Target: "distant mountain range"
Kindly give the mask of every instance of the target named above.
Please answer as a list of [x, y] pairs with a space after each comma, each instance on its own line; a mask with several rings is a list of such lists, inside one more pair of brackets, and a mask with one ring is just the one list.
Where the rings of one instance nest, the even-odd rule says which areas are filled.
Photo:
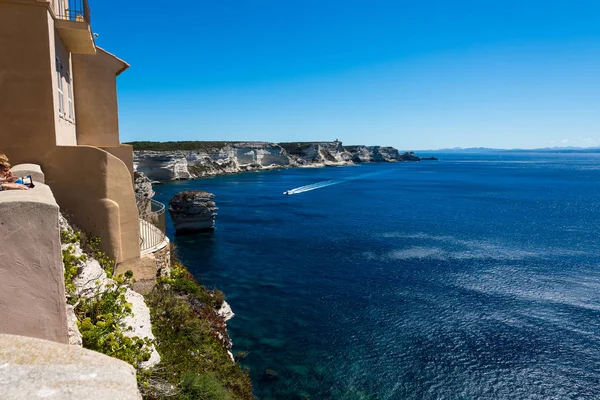
[[446, 148], [435, 150], [421, 150], [421, 152], [446, 152], [469, 153], [480, 153], [503, 152], [526, 152], [549, 153], [600, 153], [600, 147], [577, 147], [569, 146], [567, 147], [549, 147], [533, 149], [502, 149], [481, 147], [465, 148], [458, 147], [452, 148]]

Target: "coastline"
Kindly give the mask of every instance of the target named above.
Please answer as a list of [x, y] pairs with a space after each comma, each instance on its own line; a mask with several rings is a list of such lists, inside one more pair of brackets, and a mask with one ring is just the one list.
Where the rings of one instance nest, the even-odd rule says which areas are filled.
[[281, 143], [255, 142], [130, 142], [134, 149], [134, 169], [144, 174], [153, 181], [185, 180], [255, 171], [272, 170], [291, 168], [316, 168], [346, 166], [377, 162], [414, 162], [436, 159], [429, 157], [423, 159], [411, 152], [401, 152], [393, 147], [377, 146], [345, 146], [340, 141], [328, 142]]

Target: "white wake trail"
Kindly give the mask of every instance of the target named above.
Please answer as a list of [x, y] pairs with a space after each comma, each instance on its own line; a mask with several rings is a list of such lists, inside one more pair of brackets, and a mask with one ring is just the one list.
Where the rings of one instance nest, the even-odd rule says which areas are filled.
[[385, 173], [390, 172], [389, 170], [385, 171], [380, 171], [358, 175], [353, 177], [349, 177], [340, 179], [330, 180], [316, 183], [303, 186], [288, 190], [283, 194], [290, 195], [297, 194], [306, 192], [338, 184], [349, 181], [360, 179]]

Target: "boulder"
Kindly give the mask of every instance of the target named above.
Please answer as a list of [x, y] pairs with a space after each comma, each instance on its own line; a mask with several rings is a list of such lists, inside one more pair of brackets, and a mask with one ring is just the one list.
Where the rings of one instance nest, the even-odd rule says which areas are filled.
[[279, 380], [279, 378], [278, 374], [275, 370], [271, 369], [265, 369], [263, 373], [263, 375], [262, 380], [265, 382], [274, 382]]
[[216, 212], [217, 209], [213, 200], [214, 194], [199, 190], [189, 190], [179, 193], [170, 200], [169, 205], [169, 212], [173, 221], [177, 233], [187, 233], [214, 229]]

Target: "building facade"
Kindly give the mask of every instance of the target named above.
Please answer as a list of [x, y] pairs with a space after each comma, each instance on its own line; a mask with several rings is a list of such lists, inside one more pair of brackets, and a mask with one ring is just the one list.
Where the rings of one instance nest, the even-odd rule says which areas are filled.
[[0, 152], [5, 152], [13, 164], [24, 163], [40, 164], [46, 176], [46, 180], [63, 212], [70, 214], [81, 229], [101, 239], [101, 248], [124, 269], [140, 262], [140, 222], [133, 189], [133, 154], [131, 146], [120, 144], [118, 120], [116, 77], [128, 68], [128, 64], [95, 44], [90, 25], [90, 12], [87, 0], [0, 0]]

